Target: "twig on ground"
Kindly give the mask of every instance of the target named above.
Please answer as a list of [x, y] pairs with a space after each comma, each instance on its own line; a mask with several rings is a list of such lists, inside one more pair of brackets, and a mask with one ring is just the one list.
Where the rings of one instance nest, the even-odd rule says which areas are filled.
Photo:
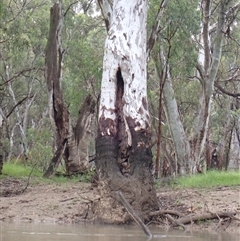
[[219, 221], [217, 225], [214, 229], [214, 231], [218, 231], [217, 230], [221, 224], [223, 220], [221, 219], [217, 213], [216, 214], [217, 218], [218, 216]]
[[27, 189], [30, 183], [30, 179], [34, 169], [36, 165], [36, 162], [35, 164], [32, 168], [30, 174], [29, 173], [27, 183], [25, 187], [21, 192], [22, 193], [24, 193]]
[[59, 202], [64, 202], [69, 201], [75, 199], [73, 198], [65, 198], [67, 199], [59, 200]]
[[240, 218], [234, 216], [230, 217], [235, 220], [236, 220], [240, 221]]
[[231, 223], [233, 219], [232, 217], [228, 219], [228, 222], [225, 228], [224, 227], [224, 231], [228, 228]]

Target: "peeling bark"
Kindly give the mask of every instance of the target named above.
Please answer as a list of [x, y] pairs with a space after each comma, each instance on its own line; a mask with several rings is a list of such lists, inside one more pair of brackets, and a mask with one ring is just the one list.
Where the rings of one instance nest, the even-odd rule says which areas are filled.
[[101, 200], [94, 205], [96, 219], [110, 223], [114, 221], [123, 223], [130, 219], [122, 209], [117, 201], [116, 191], [121, 191], [128, 201], [143, 220], [148, 220], [148, 212], [157, 208], [157, 202], [156, 195], [151, 174], [152, 164], [152, 155], [150, 147], [150, 125], [147, 100], [146, 81], [146, 31], [147, 1], [140, 1], [114, 0], [112, 6], [112, 13], [109, 23], [108, 35], [105, 44], [105, 50], [103, 64], [103, 71], [101, 91], [101, 97], [99, 109], [98, 130], [98, 135], [96, 141], [96, 165], [99, 178], [99, 183], [98, 187], [101, 195]]

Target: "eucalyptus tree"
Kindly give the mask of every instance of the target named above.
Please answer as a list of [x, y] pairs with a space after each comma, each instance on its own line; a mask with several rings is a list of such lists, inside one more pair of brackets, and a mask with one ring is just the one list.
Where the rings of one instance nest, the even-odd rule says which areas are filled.
[[[3, 1], [3, 10], [0, 29], [1, 33], [1, 42], [0, 46], [1, 56], [1, 85], [5, 91], [1, 103], [2, 107], [7, 119], [5, 126], [6, 130], [5, 136], [9, 139], [10, 144], [8, 154], [9, 159], [13, 153], [16, 156], [27, 156], [29, 149], [27, 134], [29, 123], [38, 121], [37, 115], [41, 113], [36, 102], [38, 93], [41, 92], [43, 86], [41, 81], [43, 76], [42, 65], [42, 58], [44, 38], [41, 37], [44, 35], [44, 22], [40, 17], [44, 16], [44, 8], [47, 2], [31, 1]], [[31, 113], [30, 109], [34, 106], [38, 111]]]
[[[157, 209], [157, 201], [151, 173], [152, 169], [151, 136], [150, 118], [149, 114], [147, 96], [147, 61], [154, 44], [158, 26], [158, 22], [155, 22], [153, 27], [147, 45], [147, 33], [146, 29], [147, 17], [148, 1], [131, 0], [133, 1], [119, 0], [110, 1], [104, 0], [98, 0], [108, 33], [106, 38], [104, 50], [102, 82], [98, 121], [98, 129], [96, 141], [96, 164], [99, 181], [98, 186], [101, 196], [100, 200], [96, 203], [95, 214], [97, 218], [106, 222], [112, 222], [112, 219], [121, 222], [125, 222], [122, 208], [116, 204], [117, 195], [116, 191], [121, 191], [143, 219], [147, 221], [149, 211]], [[158, 5], [160, 14], [164, 2]]]
[[[162, 64], [162, 68], [166, 73], [166, 82], [164, 85], [163, 92], [166, 114], [168, 121], [169, 128], [171, 132], [176, 159], [178, 167], [175, 172], [183, 174], [190, 173], [195, 173], [199, 167], [204, 148], [206, 143], [206, 139], [209, 128], [209, 120], [211, 112], [212, 100], [213, 93], [221, 60], [224, 37], [227, 29], [232, 27], [233, 20], [238, 12], [238, 7], [234, 6], [234, 1], [220, 1], [216, 4], [210, 1], [202, 1], [200, 8], [194, 7], [193, 14], [200, 15], [201, 19], [198, 23], [201, 28], [200, 35], [195, 32], [189, 31], [183, 27], [172, 25], [170, 20], [170, 26], [177, 28], [173, 35], [170, 35], [171, 38], [166, 38], [165, 45], [161, 42], [158, 58]], [[199, 82], [198, 93], [200, 93], [197, 114], [192, 120], [193, 125], [191, 124], [190, 129], [182, 120], [179, 110], [179, 105], [176, 99], [176, 95], [173, 87], [174, 83], [173, 78], [180, 78], [176, 72], [179, 68], [173, 68], [173, 59], [171, 55], [173, 52], [172, 37], [178, 37], [181, 33], [188, 34], [188, 47], [193, 46], [198, 52], [198, 62], [195, 57], [195, 64], [197, 71], [196, 76], [192, 68], [188, 75], [193, 80], [188, 84], [197, 83], [196, 78]], [[182, 15], [186, 23], [186, 15]], [[167, 52], [171, 46], [171, 52]], [[193, 60], [190, 65], [193, 67]], [[159, 78], [161, 72], [158, 71]], [[181, 43], [182, 39], [177, 40]], [[190, 18], [192, 22], [194, 18]], [[172, 58], [166, 58], [170, 56]]]
[[[65, 78], [65, 72], [63, 72], [64, 66], [63, 68], [65, 54], [68, 54], [69, 49], [74, 48], [71, 52], [72, 53], [76, 50], [76, 46], [65, 46], [62, 39], [64, 22], [65, 17], [73, 4], [69, 5], [66, 11], [63, 11], [62, 1], [57, 2], [51, 7], [50, 16], [50, 23], [49, 34], [45, 54], [45, 73], [48, 95], [49, 117], [50, 117], [55, 138], [57, 150], [51, 162], [47, 171], [45, 172], [44, 177], [49, 177], [54, 173], [54, 169], [58, 166], [63, 156], [66, 167], [66, 173], [69, 175], [80, 173], [82, 173], [88, 169], [89, 165], [89, 159], [88, 152], [90, 127], [92, 118], [95, 111], [95, 101], [93, 97], [89, 95], [86, 98], [79, 112], [75, 125], [73, 121], [64, 100], [64, 94], [62, 86], [63, 79]], [[71, 71], [71, 60], [69, 59], [75, 56], [69, 56], [68, 65], [68, 71]], [[73, 17], [76, 22], [80, 19], [76, 11]], [[70, 88], [74, 88], [71, 83], [75, 81], [68, 81], [70, 82], [64, 86], [70, 85]], [[81, 59], [78, 57], [78, 66], [81, 66]], [[65, 37], [67, 36], [68, 30], [65, 29]], [[72, 32], [76, 31], [76, 28], [71, 30]], [[70, 37], [72, 37], [71, 31], [69, 31]], [[77, 83], [80, 85], [80, 78]], [[84, 94], [87, 93], [85, 88]], [[92, 1], [88, 1], [90, 5]], [[75, 72], [78, 68], [74, 68]], [[66, 39], [70, 42], [72, 40]], [[70, 76], [74, 76], [72, 73]]]

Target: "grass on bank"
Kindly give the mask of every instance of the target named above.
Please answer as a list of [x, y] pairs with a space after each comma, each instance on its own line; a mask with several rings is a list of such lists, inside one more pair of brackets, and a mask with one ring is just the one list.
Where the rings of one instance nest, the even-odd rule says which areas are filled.
[[209, 171], [203, 174], [199, 174], [191, 176], [181, 177], [177, 178], [177, 184], [173, 185], [179, 188], [206, 188], [222, 186], [233, 186], [240, 185], [240, 172], [238, 171]]
[[54, 183], [60, 183], [58, 184], [65, 183], [72, 183], [81, 181], [83, 182], [87, 182], [89, 178], [90, 180], [89, 174], [79, 175], [71, 177], [59, 176], [54, 176], [50, 179], [42, 178], [43, 174], [43, 172], [29, 166], [18, 163], [14, 163], [8, 162], [9, 163], [4, 163], [2, 173], [2, 175], [0, 175], [0, 179], [8, 177], [19, 178], [26, 179], [30, 177], [32, 179], [37, 183], [41, 182]]
[[[240, 185], [240, 171], [209, 171], [208, 172], [191, 176], [181, 177], [174, 179], [170, 179], [170, 182], [167, 183], [167, 185], [175, 188], [207, 188], [221, 186], [233, 186]], [[91, 177], [91, 173], [88, 173], [81, 175], [74, 176], [70, 178], [63, 176], [54, 176], [50, 179], [42, 178], [43, 173], [36, 169], [32, 169], [32, 167], [28, 166], [19, 163], [15, 163], [7, 162], [9, 163], [4, 163], [3, 168], [3, 175], [0, 175], [0, 179], [7, 177], [22, 178], [27, 179], [30, 175], [32, 180], [37, 183], [43, 182], [50, 183], [57, 183], [61, 184], [68, 183], [73, 183], [81, 181], [82, 182], [89, 182]], [[162, 185], [161, 180], [157, 180], [156, 187], [160, 189]]]

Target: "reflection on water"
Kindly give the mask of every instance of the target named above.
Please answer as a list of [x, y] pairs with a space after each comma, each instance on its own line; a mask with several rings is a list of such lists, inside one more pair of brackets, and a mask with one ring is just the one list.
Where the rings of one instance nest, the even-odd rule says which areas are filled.
[[[148, 240], [148, 239], [140, 228], [136, 226], [107, 226], [85, 225], [65, 225], [53, 224], [31, 223], [20, 223], [16, 222], [10, 223], [0, 222], [0, 241], [64, 241], [129, 241], [144, 241]], [[218, 240], [221, 241], [239, 241], [239, 238], [237, 234], [236, 235], [225, 233], [218, 234], [216, 233], [195, 233], [191, 234], [180, 231], [176, 231], [166, 232], [155, 227], [151, 229], [152, 233], [154, 234], [154, 238], [151, 240], [160, 240], [173, 241], [177, 240], [181, 241], [185, 240], [198, 241]]]

